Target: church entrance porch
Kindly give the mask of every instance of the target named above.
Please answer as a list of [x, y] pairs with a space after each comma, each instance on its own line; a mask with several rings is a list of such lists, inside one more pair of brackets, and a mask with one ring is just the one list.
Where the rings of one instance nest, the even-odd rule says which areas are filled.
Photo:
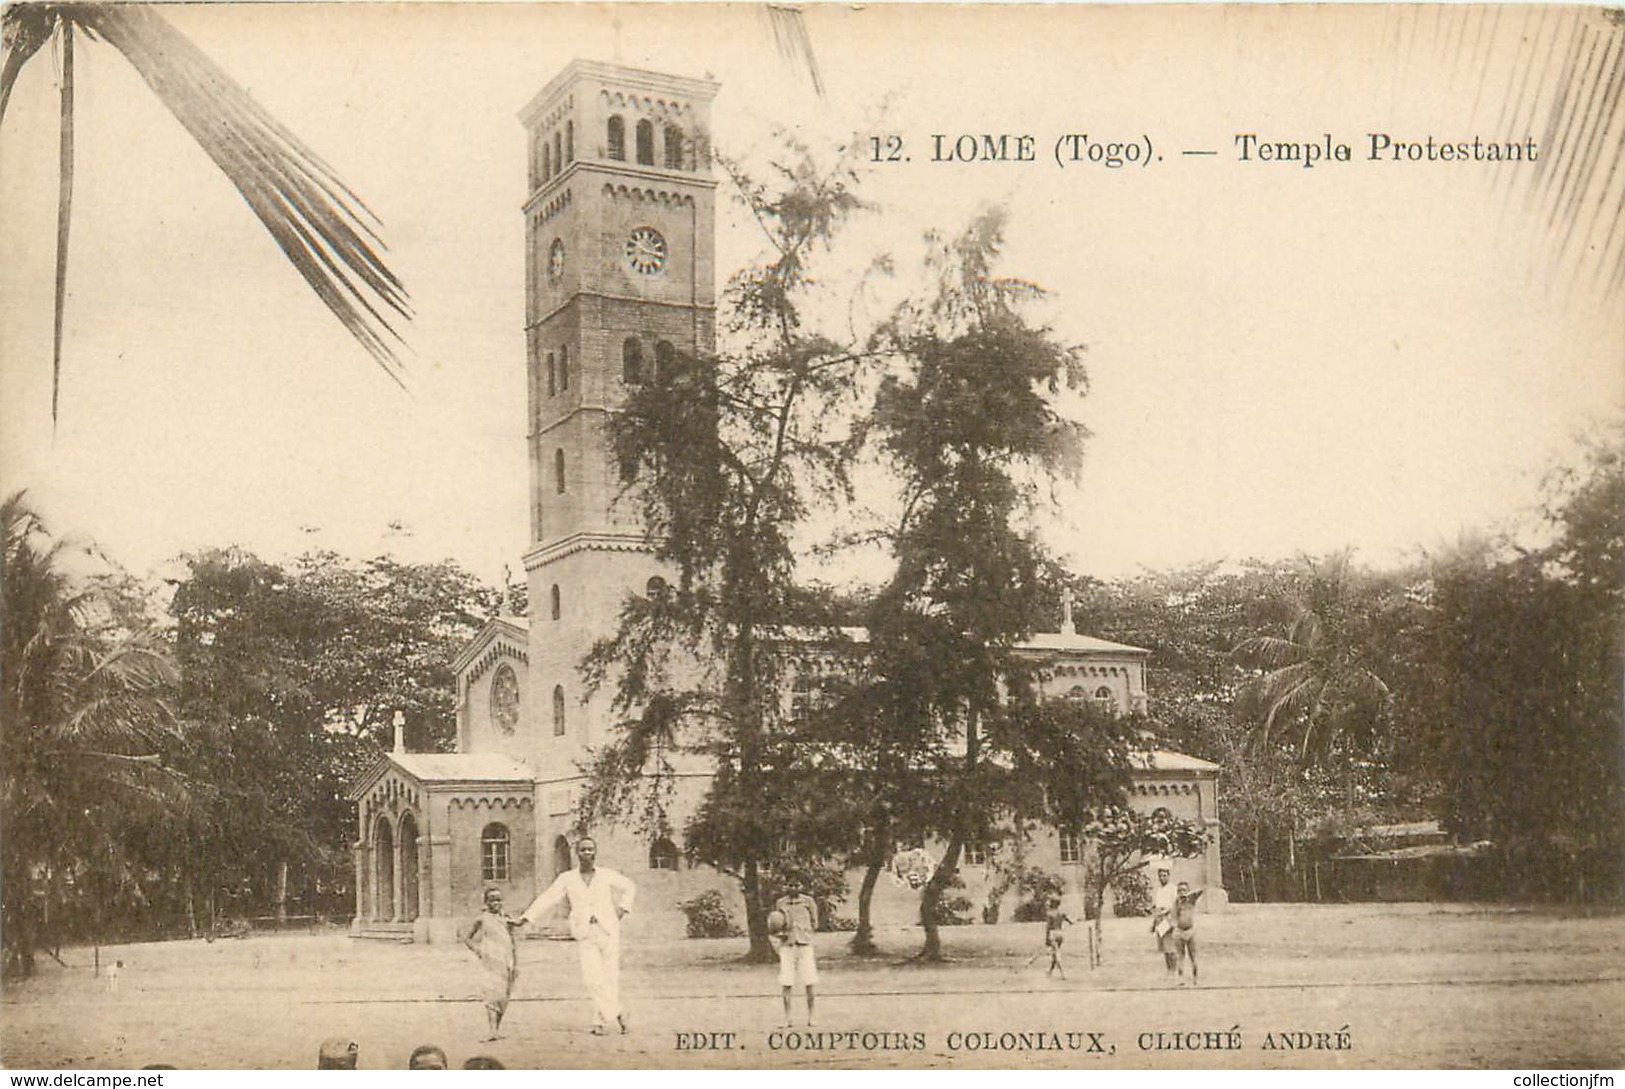
[[499, 888], [510, 903], [526, 902], [535, 893], [534, 779], [525, 763], [500, 754], [423, 754], [398, 751], [382, 755], [349, 792], [358, 805], [358, 840], [354, 843], [356, 903], [351, 936], [402, 941], [435, 942], [453, 940], [458, 925], [478, 914], [485, 887]]

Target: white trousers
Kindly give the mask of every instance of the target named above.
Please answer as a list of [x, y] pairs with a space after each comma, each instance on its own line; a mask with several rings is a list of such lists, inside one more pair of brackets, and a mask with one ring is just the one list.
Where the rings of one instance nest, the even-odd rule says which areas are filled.
[[588, 937], [577, 940], [582, 979], [594, 1007], [594, 1024], [606, 1025], [616, 1020], [621, 1012], [619, 993], [619, 968], [620, 956], [619, 939], [594, 926]]

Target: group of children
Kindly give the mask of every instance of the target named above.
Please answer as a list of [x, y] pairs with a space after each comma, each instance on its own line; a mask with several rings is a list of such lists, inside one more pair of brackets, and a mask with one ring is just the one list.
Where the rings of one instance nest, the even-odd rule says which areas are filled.
[[[1198, 983], [1197, 947], [1195, 934], [1196, 904], [1204, 890], [1192, 890], [1188, 882], [1171, 883], [1171, 868], [1158, 867], [1158, 886], [1153, 895], [1151, 930], [1164, 957], [1168, 977], [1172, 980], [1177, 975], [1180, 987], [1184, 985], [1184, 963], [1187, 957], [1190, 961], [1192, 986]], [[1066, 977], [1061, 954], [1064, 927], [1074, 922], [1062, 909], [1060, 899], [1051, 899], [1045, 921], [1044, 948], [1050, 959], [1047, 975], [1059, 974], [1064, 981]], [[1030, 966], [1042, 952], [1027, 960]], [[787, 1011], [789, 999], [787, 987], [785, 1000]]]

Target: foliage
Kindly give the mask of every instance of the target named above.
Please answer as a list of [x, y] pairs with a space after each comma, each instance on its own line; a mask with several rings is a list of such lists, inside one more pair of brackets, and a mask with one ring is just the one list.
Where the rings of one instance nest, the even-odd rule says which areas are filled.
[[1012, 914], [1013, 921], [1020, 922], [1042, 921], [1046, 918], [1052, 904], [1060, 901], [1065, 890], [1065, 884], [1061, 877], [1037, 867], [1029, 867], [1021, 876], [1016, 886], [1023, 898]]
[[320, 158], [266, 112], [255, 100], [148, 4], [76, 4], [30, 3], [9, 5], [0, 16], [5, 51], [0, 76], [0, 121], [20, 71], [53, 38], [60, 61], [61, 136], [52, 417], [56, 419], [61, 364], [67, 252], [74, 174], [74, 59], [76, 38], [105, 43], [119, 52], [227, 177], [319, 299], [398, 384], [402, 367], [392, 342], [399, 339], [384, 311], [409, 318], [406, 291], [378, 254], [383, 249], [375, 217]]
[[190, 784], [162, 759], [179, 741], [170, 700], [176, 680], [175, 664], [161, 641], [134, 606], [140, 605], [116, 572], [87, 579], [72, 578], [65, 569], [65, 548], [18, 492], [0, 506], [4, 531], [3, 628], [0, 632], [0, 823], [5, 832], [0, 851], [0, 918], [3, 922], [7, 970], [31, 973], [34, 947], [53, 916], [87, 913], [99, 923], [104, 908], [125, 909], [145, 898], [140, 884], [156, 846], [184, 815], [191, 800]]
[[234, 891], [239, 911], [270, 904], [284, 863], [293, 867], [293, 889], [308, 907], [344, 911], [355, 817], [347, 789], [391, 741], [391, 721], [396, 710], [404, 713], [409, 749], [447, 752], [454, 742], [455, 714], [451, 660], [496, 606], [496, 594], [451, 563], [405, 565], [386, 558], [354, 563], [330, 553], [310, 553], [290, 565], [271, 564], [242, 551], [224, 550], [191, 555], [171, 600], [176, 652], [183, 675], [178, 704], [190, 745], [189, 768], [212, 787], [217, 802], [186, 838], [190, 883], [184, 894], [218, 909], [222, 889]]
[[972, 924], [974, 920], [969, 913], [974, 909], [970, 899], [959, 892], [966, 887], [962, 878], [956, 873], [946, 882], [944, 895], [932, 900], [922, 899], [922, 912], [927, 910], [934, 911], [933, 921], [936, 926], [959, 926]]
[[1111, 882], [1113, 898], [1113, 914], [1118, 917], [1137, 917], [1150, 915], [1152, 905], [1152, 896], [1150, 882], [1142, 871], [1129, 871], [1118, 874]]
[[1108, 805], [1098, 809], [1082, 827], [1082, 833], [1088, 842], [1089, 866], [1093, 880], [1086, 885], [1086, 914], [1095, 924], [1094, 954], [1099, 957], [1101, 949], [1101, 912], [1104, 890], [1124, 875], [1144, 869], [1152, 858], [1168, 859], [1197, 857], [1207, 850], [1210, 836], [1198, 823], [1178, 818], [1162, 807], [1147, 815], [1120, 805]]
[[[1033, 676], [1013, 652], [1045, 598], [1046, 555], [1026, 523], [1050, 480], [1076, 473], [1085, 429], [1057, 406], [1060, 394], [1084, 385], [1080, 350], [1059, 343], [1048, 328], [1031, 322], [1023, 311], [1043, 293], [1031, 283], [994, 274], [1003, 236], [1003, 213], [989, 210], [953, 240], [933, 239], [934, 295], [901, 306], [880, 337], [897, 364], [877, 389], [872, 425], [878, 449], [902, 485], [902, 518], [888, 536], [897, 569], [870, 612], [877, 696], [892, 721], [887, 735], [912, 756], [891, 766], [922, 792], [912, 808], [947, 845], [942, 862], [921, 896], [925, 959], [940, 958], [939, 903], [955, 878], [961, 849], [1004, 817], [1078, 807], [1112, 762], [1087, 735], [1073, 730], [1063, 711], [1040, 704], [1033, 693]], [[1096, 771], [1079, 784], [1051, 774], [1067, 761], [1082, 761]], [[1034, 732], [1077, 742], [1063, 746], [1068, 760], [1051, 760], [1051, 747], [1028, 744]]]
[[1618, 898], [1625, 875], [1625, 790], [1621, 783], [1625, 741], [1621, 689], [1621, 616], [1625, 614], [1625, 434], [1615, 433], [1594, 439], [1579, 465], [1552, 473], [1544, 513], [1550, 543], [1530, 550], [1478, 549], [1435, 558], [1416, 590], [1422, 619], [1404, 634], [1404, 713], [1414, 727], [1400, 752], [1431, 773], [1436, 810], [1460, 840], [1492, 842], [1506, 871], [1505, 893], [1518, 897], [1565, 899]]
[[691, 899], [679, 902], [677, 906], [683, 911], [686, 918], [686, 935], [690, 938], [727, 938], [743, 936], [744, 932], [738, 925], [729, 911], [720, 892], [714, 889], [703, 892]]
[[1236, 647], [1237, 660], [1260, 671], [1238, 700], [1238, 713], [1255, 722], [1257, 747], [1267, 749], [1286, 733], [1301, 762], [1325, 763], [1341, 741], [1369, 747], [1392, 692], [1379, 674], [1384, 657], [1374, 621], [1379, 612], [1360, 596], [1360, 587], [1347, 552], [1306, 564], [1306, 576], [1299, 588], [1292, 621], [1286, 635], [1254, 635]]
[[811, 269], [860, 205], [848, 163], [821, 170], [801, 148], [788, 161], [773, 165], [771, 186], [725, 162], [739, 195], [762, 229], [769, 254], [731, 278], [720, 310], [729, 348], [713, 357], [679, 359], [669, 372], [633, 390], [608, 426], [616, 460], [631, 479], [625, 500], [638, 506], [649, 545], [677, 578], [671, 593], [628, 599], [617, 632], [594, 648], [585, 667], [589, 687], [613, 684], [613, 707], [624, 716], [616, 739], [592, 756], [581, 821], [637, 819], [646, 826], [663, 824], [671, 779], [666, 755], [700, 754], [715, 767], [705, 800], [683, 835], [691, 856], [741, 880], [754, 958], [771, 957], [758, 872], [788, 838], [802, 855], [815, 858], [828, 851], [829, 822], [810, 819], [818, 800], [808, 792], [819, 776], [777, 732], [785, 625], [793, 621], [803, 596], [796, 585], [792, 535], [816, 501], [848, 494], [850, 441], [844, 430], [866, 355], [816, 332], [804, 306], [818, 291]]

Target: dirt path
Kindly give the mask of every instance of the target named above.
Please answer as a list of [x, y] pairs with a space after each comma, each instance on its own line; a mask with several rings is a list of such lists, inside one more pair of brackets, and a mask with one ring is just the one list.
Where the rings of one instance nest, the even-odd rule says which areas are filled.
[[[1168, 987], [1141, 920], [1109, 920], [1106, 930], [1107, 964], [1093, 973], [1082, 964], [1081, 931], [1074, 932], [1069, 980], [1048, 978], [1042, 959], [1023, 969], [1040, 935], [1034, 926], [967, 927], [947, 934], [954, 962], [932, 968], [849, 958], [841, 935], [822, 936], [819, 1025], [784, 1033], [772, 970], [739, 965], [740, 942], [628, 942], [622, 979], [634, 1031], [625, 1037], [592, 1038], [571, 948], [565, 943], [527, 942], [507, 1039], [485, 1045], [474, 965], [461, 948], [354, 943], [342, 935], [268, 936], [218, 943], [182, 942], [103, 949], [103, 961], [126, 961], [116, 994], [91, 975], [87, 949], [4, 994], [0, 1057], [9, 1068], [128, 1068], [151, 1062], [206, 1068], [311, 1067], [319, 1040], [340, 1033], [360, 1041], [363, 1067], [398, 1068], [414, 1045], [439, 1042], [456, 1061], [488, 1053], [515, 1067], [1076, 1067], [1080, 1068], [1295, 1067], [1618, 1067], [1625, 1058], [1625, 919], [1389, 905], [1347, 907], [1243, 907], [1202, 919], [1204, 987]], [[917, 931], [881, 936], [900, 957], [918, 946]], [[1334, 1047], [1346, 1026], [1348, 1048]]]

